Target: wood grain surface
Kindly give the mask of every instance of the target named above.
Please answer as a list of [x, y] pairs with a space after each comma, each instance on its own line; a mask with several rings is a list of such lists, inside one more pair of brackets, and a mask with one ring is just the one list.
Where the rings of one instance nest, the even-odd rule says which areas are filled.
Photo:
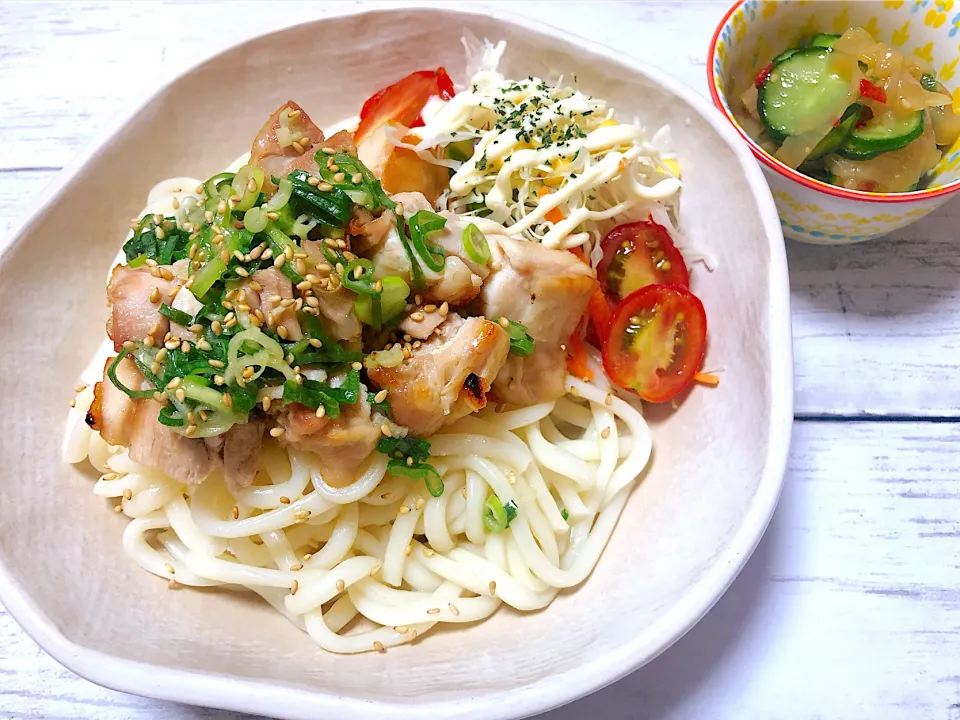
[[[689, 634], [654, 662], [605, 690], [545, 716], [553, 720], [636, 718], [960, 720], [960, 425], [960, 347], [960, 201], [954, 200], [926, 219], [884, 240], [841, 249], [789, 243], [798, 414], [783, 498], [773, 522], [751, 561], [721, 601]], [[47, 182], [120, 111], [181, 69], [246, 36], [323, 15], [391, 4], [384, 2], [77, 3], [0, 2], [0, 250]], [[710, 35], [728, 5], [724, 2], [486, 3], [497, 12], [519, 12], [595, 40], [672, 73], [683, 82], [705, 93], [705, 57]], [[234, 714], [158, 702], [104, 690], [71, 674], [39, 649], [0, 608], [0, 718], [235, 718]]]

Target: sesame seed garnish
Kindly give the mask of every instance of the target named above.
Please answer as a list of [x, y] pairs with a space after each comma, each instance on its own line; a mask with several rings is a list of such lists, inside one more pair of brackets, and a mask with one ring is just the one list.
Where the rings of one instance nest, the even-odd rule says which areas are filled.
[[118, 504], [114, 506], [114, 511], [119, 514], [123, 511], [122, 504]]
[[361, 183], [363, 178], [361, 173], [358, 172], [353, 175], [352, 174], [351, 180], [353, 184], [359, 184]]
[[304, 555], [303, 559], [305, 562], [310, 560], [310, 559], [313, 555], [313, 554], [308, 552]]
[[287, 339], [289, 333], [288, 332], [285, 326], [281, 325], [277, 327], [277, 335], [283, 339]]
[[373, 641], [373, 645], [377, 652], [383, 654], [387, 651], [385, 647], [380, 641]]
[[214, 319], [211, 324], [211, 329], [213, 330], [214, 334], [219, 335], [223, 333], [223, 328], [220, 322]]
[[315, 187], [319, 184], [320, 180], [317, 176], [311, 176], [307, 179], [307, 183], [312, 186]]
[[181, 344], [180, 348], [183, 353], [189, 353], [191, 349], [191, 344], [190, 346], [189, 342], [184, 340]]
[[338, 579], [336, 583], [336, 587], [337, 591], [341, 593], [344, 592], [345, 588], [345, 583], [343, 579]]
[[318, 183], [318, 190], [326, 192], [330, 191], [334, 188], [330, 183], [324, 182]]
[[448, 603], [448, 607], [451, 613], [455, 616], [459, 616], [459, 609], [452, 603]]
[[605, 398], [604, 401], [605, 405], [609, 406], [612, 405], [613, 400], [613, 396], [612, 395], [608, 393]]
[[393, 629], [396, 632], [400, 634], [406, 634], [408, 630], [409, 629], [405, 626], [394, 626]]
[[326, 415], [326, 409], [323, 405], [319, 405], [317, 409], [315, 413], [315, 414], [317, 418], [322, 418]]
[[158, 287], [154, 287], [150, 294], [149, 299], [151, 303], [156, 303], [160, 301], [161, 295], [160, 291]]
[[411, 628], [407, 633], [407, 637], [409, 641], [411, 641], [415, 640], [417, 636], [417, 632], [416, 630]]
[[423, 311], [429, 313], [436, 311], [437, 307], [436, 305], [432, 304], [428, 304], [423, 307]]
[[399, 513], [402, 514], [407, 514], [410, 512], [410, 508], [406, 505], [402, 505], [399, 509]]
[[400, 216], [404, 214], [404, 207], [402, 203], [396, 203], [396, 207], [395, 207], [394, 211], [396, 215]]
[[143, 340], [144, 345], [148, 347], [152, 347], [156, 344], [152, 335], [147, 335]]
[[239, 517], [239, 508], [238, 506], [234, 506], [232, 510], [232, 515], [235, 520], [240, 518]]
[[169, 390], [174, 390], [180, 387], [182, 381], [181, 377], [178, 376], [171, 379], [165, 388]]
[[291, 595], [295, 595], [299, 587], [299, 583], [295, 578], [291, 583]]
[[223, 406], [228, 408], [232, 406], [233, 402], [232, 400], [232, 396], [224, 392], [221, 402]]
[[441, 317], [445, 317], [449, 311], [449, 304], [445, 300], [439, 308], [438, 311]]
[[269, 411], [272, 403], [272, 399], [268, 396], [264, 396], [261, 401], [261, 404], [263, 408], [264, 412]]
[[440, 608], [433, 608], [426, 610], [427, 614], [431, 614], [431, 615], [440, 613]]
[[303, 569], [303, 565], [299, 563], [294, 563], [296, 564], [291, 565], [290, 570], [295, 572]]
[[[416, 503], [416, 508], [417, 510], [421, 510], [425, 504], [425, 500], [422, 498], [418, 498], [418, 499]], [[413, 459], [411, 458], [407, 458], [411, 460]]]
[[303, 154], [305, 150], [303, 146], [297, 141], [293, 141], [292, 146], [299, 154]]
[[431, 557], [435, 555], [436, 553], [432, 548], [426, 547], [428, 548], [424, 548], [423, 553], [426, 557]]
[[382, 569], [382, 565], [377, 565], [371, 569], [369, 573], [370, 577], [375, 577]]
[[507, 329], [510, 325], [510, 321], [505, 317], [501, 317], [498, 321], [501, 326]]
[[275, 259], [273, 263], [274, 267], [279, 268], [283, 266], [287, 260], [286, 255], [280, 253]]
[[188, 425], [184, 432], [186, 436], [190, 437], [194, 435], [197, 429], [197, 425], [193, 424]]
[[388, 389], [383, 389], [377, 393], [374, 397], [375, 402], [382, 403], [387, 397], [388, 393]]
[[605, 427], [601, 432], [600, 434], [601, 438], [606, 439], [610, 436], [611, 431], [610, 427]]
[[171, 564], [167, 562], [164, 566], [165, 571], [170, 574], [175, 574], [175, 570]]
[[331, 155], [335, 154], [336, 150], [328, 146], [324, 146], [323, 148], [322, 146], [322, 152], [326, 154]]
[[165, 237], [165, 233], [163, 229], [163, 228], [158, 226], [155, 230], [155, 234], [157, 239], [162, 241]]
[[491, 595], [493, 595], [496, 593], [497, 585], [495, 581], [490, 581], [488, 588]]
[[422, 312], [414, 312], [408, 317], [415, 322], [421, 322], [426, 318]]
[[132, 492], [129, 488], [125, 488], [123, 492], [123, 496], [125, 500], [131, 500], [132, 498]]
[[412, 554], [413, 546], [408, 544], [405, 549], [404, 552], [406, 556], [410, 556]]
[[392, 432], [389, 425], [384, 424], [380, 426], [381, 432], [384, 436], [388, 437], [392, 437]]
[[226, 201], [220, 200], [219, 204], [217, 209], [219, 214], [224, 215], [227, 210], [227, 206]]
[[264, 261], [271, 259], [273, 256], [273, 252], [271, 248], [268, 248], [264, 250], [262, 254], [261, 259], [266, 260]]
[[344, 172], [336, 172], [333, 177], [334, 181], [338, 183], [342, 183], [345, 181], [346, 177]]
[[264, 213], [264, 217], [265, 217], [269, 220], [278, 220], [279, 218], [279, 214], [275, 212], [269, 211], [271, 212]]
[[282, 436], [285, 432], [284, 428], [280, 427], [275, 427], [270, 430], [271, 437], [278, 438]]

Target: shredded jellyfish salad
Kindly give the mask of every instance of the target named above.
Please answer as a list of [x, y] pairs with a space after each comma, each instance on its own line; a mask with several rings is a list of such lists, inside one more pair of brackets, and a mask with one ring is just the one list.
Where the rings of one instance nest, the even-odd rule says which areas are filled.
[[[599, 259], [599, 241], [613, 220], [641, 219], [666, 213], [675, 218], [681, 185], [676, 157], [660, 149], [669, 141], [669, 128], [663, 128], [649, 141], [641, 125], [618, 121], [605, 101], [559, 83], [555, 86], [533, 76], [518, 81], [508, 80], [496, 69], [506, 45], [486, 43], [479, 69], [464, 89], [448, 101], [432, 100], [423, 110], [424, 126], [415, 130], [419, 143], [404, 142], [393, 134], [394, 145], [416, 151], [424, 160], [453, 169], [448, 189], [437, 202], [456, 213], [483, 217], [505, 226], [507, 234], [564, 250], [586, 245], [595, 264]], [[435, 148], [445, 149], [439, 158]]]

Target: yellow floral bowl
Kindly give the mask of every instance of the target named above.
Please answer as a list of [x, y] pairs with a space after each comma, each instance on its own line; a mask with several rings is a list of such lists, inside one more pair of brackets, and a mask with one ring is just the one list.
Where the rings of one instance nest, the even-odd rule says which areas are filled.
[[819, 244], [845, 244], [874, 239], [903, 227], [930, 213], [960, 190], [960, 140], [945, 152], [934, 170], [934, 180], [923, 190], [900, 193], [876, 193], [844, 189], [810, 178], [782, 164], [753, 141], [734, 118], [727, 97], [735, 97], [734, 88], [744, 89], [744, 79], [755, 77], [757, 72], [781, 51], [818, 32], [839, 33], [858, 25], [901, 52], [916, 55], [934, 67], [940, 81], [952, 90], [954, 111], [960, 113], [960, 3], [952, 0], [887, 0], [880, 2], [785, 0], [780, 1], [740, 0], [729, 10], [714, 33], [707, 60], [708, 84], [714, 103], [738, 130], [762, 165], [779, 211], [784, 235], [801, 241]]

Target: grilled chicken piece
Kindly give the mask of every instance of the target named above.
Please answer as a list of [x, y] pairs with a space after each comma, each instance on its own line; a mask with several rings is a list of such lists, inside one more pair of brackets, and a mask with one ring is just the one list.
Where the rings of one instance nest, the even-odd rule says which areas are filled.
[[[282, 304], [285, 299], [290, 301], [294, 299], [292, 282], [276, 268], [255, 271], [250, 278], [261, 286], [257, 304], [250, 307], [258, 307], [267, 319], [267, 326], [278, 328], [278, 333], [285, 334], [285, 339], [296, 341], [302, 339], [303, 335], [295, 314], [293, 303]], [[248, 298], [251, 292], [246, 292]], [[281, 326], [284, 330], [280, 331]]]
[[381, 435], [379, 428], [372, 420], [370, 405], [365, 401], [366, 390], [361, 384], [361, 399], [355, 405], [341, 405], [341, 416], [335, 420], [328, 417], [318, 418], [313, 410], [299, 404], [290, 404], [277, 419], [286, 432], [281, 437], [281, 442], [318, 455], [323, 480], [330, 486], [340, 488], [348, 486], [355, 481], [358, 468], [374, 450]]
[[241, 425], [235, 425], [227, 431], [223, 437], [223, 457], [225, 482], [229, 490], [236, 491], [252, 485], [258, 466], [258, 460], [265, 428], [264, 423], [259, 421], [252, 421]]
[[[113, 311], [107, 323], [107, 333], [114, 343], [114, 349], [119, 352], [126, 341], [142, 341], [149, 335], [157, 346], [161, 345], [169, 327], [169, 321], [158, 312], [161, 303], [171, 304], [172, 299], [182, 285], [167, 267], [161, 269], [145, 267], [133, 268], [119, 264], [114, 269], [107, 287], [107, 300]], [[170, 279], [153, 276], [152, 270], [165, 273]]]
[[[103, 381], [95, 383], [93, 400], [86, 416], [86, 422], [93, 430], [98, 431], [108, 444], [118, 446], [129, 445], [130, 429], [136, 413], [136, 404], [132, 399], [116, 387], [107, 376], [107, 370], [116, 358], [111, 357], [105, 361]], [[119, 381], [132, 390], [140, 390], [143, 377], [129, 357], [125, 357], [116, 367], [116, 376]]]
[[401, 125], [388, 123], [381, 126], [357, 145], [358, 156], [362, 163], [367, 166], [380, 181], [383, 188], [389, 193], [415, 192], [422, 193], [432, 204], [448, 186], [449, 176], [447, 168], [428, 162], [411, 150], [394, 146], [387, 137], [388, 130], [406, 143], [415, 144], [421, 139], [414, 134], [407, 134], [407, 128]]
[[[443, 214], [447, 221], [444, 228], [430, 234], [429, 243], [443, 248], [446, 255], [443, 271], [435, 272], [422, 265], [426, 287], [421, 296], [428, 302], [439, 304], [446, 302], [453, 306], [465, 305], [477, 297], [484, 278], [489, 274], [489, 269], [470, 260], [465, 251], [461, 239], [465, 223], [454, 214]], [[357, 228], [360, 234], [355, 244], [357, 250], [374, 261], [376, 278], [382, 278], [391, 275], [398, 275], [410, 284], [412, 279], [410, 262], [392, 218], [385, 220], [386, 213], [380, 219], [361, 224]], [[419, 191], [393, 194], [392, 199], [401, 205], [405, 217], [409, 218], [421, 210], [432, 210], [432, 206]]]
[[491, 243], [494, 260], [501, 267], [487, 278], [481, 292], [482, 309], [485, 316], [497, 319], [503, 317], [524, 324], [536, 342], [534, 353], [526, 358], [511, 356], [493, 383], [499, 400], [524, 405], [556, 399], [564, 394], [565, 353], [561, 346], [575, 329], [597, 285], [595, 271], [571, 253], [505, 237], [498, 237], [496, 243]]
[[134, 461], [158, 470], [175, 480], [187, 484], [199, 484], [221, 464], [220, 455], [201, 439], [184, 437], [157, 420], [161, 405], [153, 400], [137, 400], [136, 405], [136, 416], [130, 429], [129, 456]]
[[[266, 174], [265, 187], [275, 188], [270, 180], [271, 175], [280, 178], [285, 177], [296, 168], [314, 172], [317, 168], [314, 158], [315, 151], [324, 141], [324, 135], [298, 104], [292, 101], [287, 101], [272, 114], [255, 138], [251, 150], [249, 164], [259, 166]], [[280, 140], [288, 134], [297, 138], [296, 144], [289, 142], [285, 144]], [[282, 112], [287, 119], [281, 120]]]
[[379, 387], [390, 389], [389, 400], [394, 421], [409, 428], [414, 435], [425, 436], [432, 434], [445, 424], [483, 408], [486, 404], [486, 394], [505, 361], [509, 348], [509, 338], [502, 327], [483, 318], [463, 319], [452, 313], [440, 329], [440, 334], [424, 344], [400, 365], [392, 368], [378, 367], [368, 370], [369, 379]]

